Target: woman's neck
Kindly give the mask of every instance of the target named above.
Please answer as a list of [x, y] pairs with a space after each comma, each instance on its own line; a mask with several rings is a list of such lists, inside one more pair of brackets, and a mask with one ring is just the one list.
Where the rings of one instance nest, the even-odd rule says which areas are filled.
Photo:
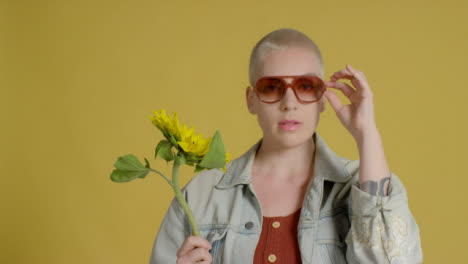
[[280, 147], [276, 144], [268, 142], [268, 140], [263, 139], [261, 144], [255, 155], [254, 164], [256, 172], [261, 171], [261, 175], [266, 175], [277, 178], [279, 180], [283, 179], [285, 180], [300, 177], [306, 177], [311, 174], [311, 169], [312, 171], [315, 155], [315, 143], [312, 136], [310, 140], [303, 144], [287, 148]]

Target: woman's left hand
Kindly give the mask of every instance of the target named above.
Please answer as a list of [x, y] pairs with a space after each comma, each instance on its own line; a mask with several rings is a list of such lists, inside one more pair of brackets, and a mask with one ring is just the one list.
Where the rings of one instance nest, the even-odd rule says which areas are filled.
[[[330, 81], [325, 82], [326, 87], [334, 88], [339, 90], [350, 100], [351, 104], [343, 105], [337, 94], [333, 90], [327, 89], [324, 94], [335, 111], [340, 121], [356, 140], [361, 140], [366, 132], [376, 128], [373, 103], [373, 94], [369, 86], [364, 73], [351, 67], [348, 63], [345, 69], [336, 72], [330, 77]], [[340, 79], [349, 79], [355, 88], [343, 82], [337, 81]]]

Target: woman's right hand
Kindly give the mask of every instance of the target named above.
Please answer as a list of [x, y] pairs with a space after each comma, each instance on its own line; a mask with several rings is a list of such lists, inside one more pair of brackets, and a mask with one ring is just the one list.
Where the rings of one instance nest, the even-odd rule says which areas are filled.
[[212, 257], [209, 251], [211, 248], [211, 244], [207, 240], [197, 236], [189, 236], [183, 243], [177, 253], [177, 264], [186, 264], [199, 263], [208, 264], [212, 263]]

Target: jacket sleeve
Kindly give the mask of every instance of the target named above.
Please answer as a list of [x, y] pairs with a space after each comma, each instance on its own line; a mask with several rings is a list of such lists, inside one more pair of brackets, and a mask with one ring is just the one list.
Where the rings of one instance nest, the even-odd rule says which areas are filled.
[[152, 249], [150, 260], [150, 264], [159, 264], [176, 263], [177, 259], [176, 254], [183, 242], [190, 234], [190, 227], [182, 208], [175, 197], [171, 203], [165, 215], [161, 224]]
[[406, 190], [399, 178], [392, 171], [389, 183], [388, 196], [374, 196], [360, 189], [359, 184], [359, 173], [357, 167], [352, 179], [351, 193], [350, 220], [351, 226], [346, 238], [347, 249], [346, 250], [346, 257], [349, 263], [422, 263], [423, 258], [418, 226], [408, 207], [408, 200]]

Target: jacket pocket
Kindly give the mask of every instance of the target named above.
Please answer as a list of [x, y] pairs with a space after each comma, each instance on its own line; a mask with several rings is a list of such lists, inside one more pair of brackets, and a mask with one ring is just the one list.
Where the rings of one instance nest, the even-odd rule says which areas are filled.
[[321, 213], [319, 217], [318, 227], [316, 241], [316, 250], [315, 254], [318, 263], [323, 263], [338, 264], [347, 263], [346, 258], [346, 246], [345, 239], [350, 226], [349, 219], [347, 213], [347, 207], [339, 207], [326, 212]]
[[212, 264], [215, 264], [222, 263], [222, 259], [225, 241], [226, 239], [227, 229], [213, 229], [211, 230], [205, 230], [206, 235], [206, 239], [211, 243], [212, 249], [209, 251], [212, 256]]
[[316, 245], [316, 258], [317, 260], [313, 262], [315, 262], [325, 264], [347, 264], [346, 258], [345, 256], [346, 252], [346, 247], [341, 245], [330, 243], [322, 243]]

